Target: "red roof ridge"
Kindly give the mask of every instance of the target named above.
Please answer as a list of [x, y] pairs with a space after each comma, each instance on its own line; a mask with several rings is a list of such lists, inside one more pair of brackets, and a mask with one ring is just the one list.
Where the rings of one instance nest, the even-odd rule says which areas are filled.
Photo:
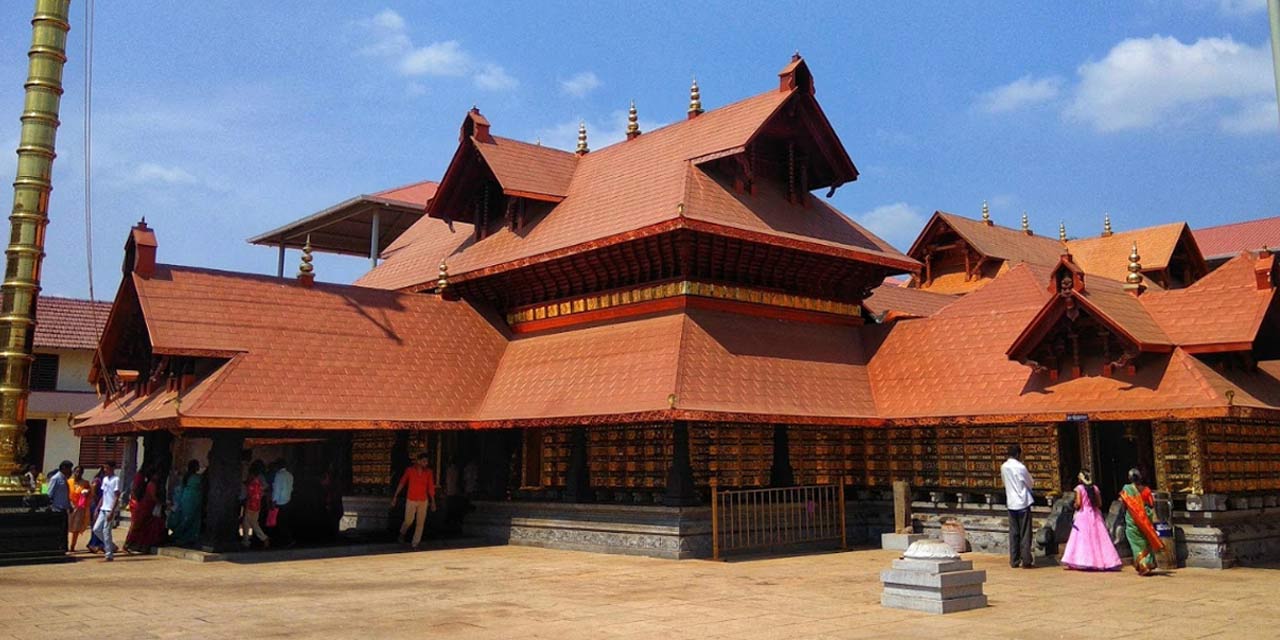
[[1174, 350], [1172, 357], [1177, 359], [1179, 363], [1196, 381], [1204, 392], [1210, 401], [1224, 401], [1225, 399], [1219, 391], [1211, 382], [1209, 375], [1218, 376], [1207, 365], [1179, 347]]
[[[379, 197], [386, 198], [390, 194], [408, 189], [428, 185], [434, 185], [438, 186], [438, 182], [433, 180], [427, 179], [408, 183], [368, 194], [363, 194], [364, 196]], [[394, 198], [387, 198], [389, 199], [396, 199]]]

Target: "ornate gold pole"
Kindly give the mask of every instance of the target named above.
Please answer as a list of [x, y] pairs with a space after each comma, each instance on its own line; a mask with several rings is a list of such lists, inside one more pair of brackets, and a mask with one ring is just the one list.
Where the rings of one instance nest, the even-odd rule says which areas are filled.
[[40, 277], [56, 134], [62, 88], [70, 0], [36, 0], [26, 88], [12, 210], [10, 242], [6, 250], [6, 265], [3, 283], [0, 287], [0, 361], [0, 494], [13, 494], [25, 491], [18, 478], [20, 455], [25, 449], [25, 424], [35, 322], [36, 299], [40, 290]]

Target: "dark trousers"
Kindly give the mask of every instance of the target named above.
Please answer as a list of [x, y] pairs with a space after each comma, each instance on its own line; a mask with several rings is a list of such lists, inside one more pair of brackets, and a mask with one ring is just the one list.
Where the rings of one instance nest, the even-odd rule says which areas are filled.
[[1015, 568], [1022, 566], [1033, 567], [1032, 546], [1032, 516], [1030, 507], [1025, 509], [1009, 511], [1009, 543], [1010, 565]]
[[292, 527], [292, 503], [278, 506], [278, 512], [276, 520], [276, 526], [271, 530], [270, 535], [273, 542], [277, 545], [287, 545], [294, 542]]

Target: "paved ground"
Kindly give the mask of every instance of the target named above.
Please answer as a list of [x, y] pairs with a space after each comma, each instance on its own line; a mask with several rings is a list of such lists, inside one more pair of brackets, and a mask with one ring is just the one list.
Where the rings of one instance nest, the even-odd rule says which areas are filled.
[[1280, 638], [1280, 571], [1264, 569], [1205, 570], [1185, 569], [1168, 576], [1141, 579], [1129, 570], [1113, 574], [1082, 574], [1054, 568], [1011, 570], [999, 556], [966, 554], [988, 573], [990, 608], [940, 617], [880, 608], [878, 574], [895, 554], [878, 550], [730, 562], [673, 561], [516, 547], [488, 547], [331, 559], [248, 564], [221, 562], [203, 564], [152, 556], [124, 557], [109, 565], [97, 557], [63, 565], [0, 568], [0, 638], [332, 637], [495, 638], [859, 638]]

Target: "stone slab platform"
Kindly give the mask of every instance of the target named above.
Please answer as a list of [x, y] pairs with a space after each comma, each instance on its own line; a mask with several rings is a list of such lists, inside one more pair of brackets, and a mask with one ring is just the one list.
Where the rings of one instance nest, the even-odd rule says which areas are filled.
[[882, 606], [890, 608], [912, 610], [935, 614], [946, 614], [983, 608], [988, 605], [987, 596], [980, 595], [944, 600], [936, 600], [899, 595], [886, 592], [882, 594], [881, 601]]
[[913, 543], [922, 540], [928, 539], [930, 535], [924, 534], [915, 534], [885, 533], [881, 535], [881, 549], [904, 551]]

